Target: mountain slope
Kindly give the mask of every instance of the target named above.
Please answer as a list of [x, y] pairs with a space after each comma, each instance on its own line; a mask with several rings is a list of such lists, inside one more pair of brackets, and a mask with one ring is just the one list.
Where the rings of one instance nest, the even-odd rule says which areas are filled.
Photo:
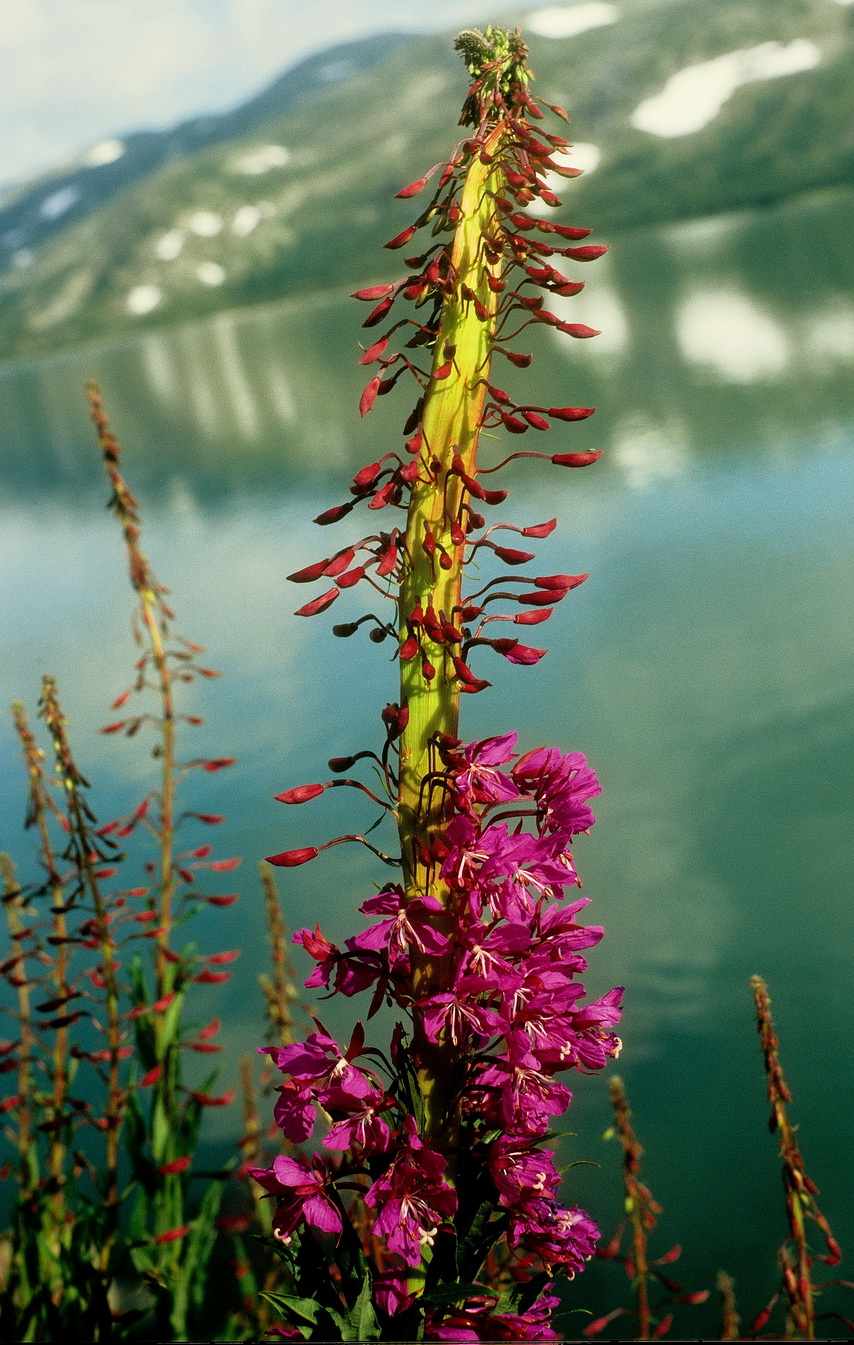
[[[412, 205], [389, 200], [398, 188], [448, 153], [467, 78], [448, 38], [390, 37], [340, 48], [307, 61], [240, 109], [183, 125], [174, 132], [126, 138], [123, 158], [94, 168], [79, 163], [64, 177], [22, 188], [0, 213], [0, 242], [5, 235], [10, 262], [0, 277], [0, 357], [26, 356], [70, 341], [113, 336], [232, 307], [397, 275], [402, 263], [381, 244], [410, 220]], [[603, 231], [763, 204], [795, 193], [854, 181], [854, 11], [828, 0], [725, 0], [701, 9], [694, 0], [664, 0], [659, 4], [626, 9], [616, 21], [564, 39], [528, 33], [539, 95], [569, 107], [574, 134], [597, 170], [561, 188], [573, 218]], [[667, 134], [666, 115], [686, 115], [676, 86], [654, 132], [632, 125], [640, 105], [660, 96], [685, 67], [701, 67], [688, 77], [687, 105], [697, 110], [705, 93], [713, 112], [691, 133]], [[45, 213], [46, 200], [96, 177], [102, 198]]]

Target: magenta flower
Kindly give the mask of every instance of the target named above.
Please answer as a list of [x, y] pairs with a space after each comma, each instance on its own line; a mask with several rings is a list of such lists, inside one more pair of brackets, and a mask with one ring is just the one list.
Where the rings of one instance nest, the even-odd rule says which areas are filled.
[[593, 1256], [600, 1233], [593, 1221], [582, 1211], [576, 1208], [565, 1208], [552, 1198], [541, 1198], [528, 1201], [512, 1211], [508, 1239], [511, 1248], [519, 1247], [538, 1256], [550, 1273], [557, 1267], [562, 1267], [565, 1274], [570, 1278], [583, 1269], [586, 1262]]
[[556, 1296], [546, 1292], [523, 1314], [494, 1312], [495, 1300], [487, 1298], [467, 1300], [464, 1310], [447, 1312], [441, 1319], [435, 1313], [431, 1319], [430, 1337], [435, 1339], [472, 1342], [525, 1340], [538, 1341], [559, 1340], [564, 1337], [549, 1326], [551, 1315], [561, 1302]]
[[276, 1199], [273, 1223], [274, 1235], [285, 1243], [289, 1243], [295, 1230], [304, 1222], [321, 1232], [339, 1234], [343, 1226], [340, 1210], [330, 1195], [331, 1178], [322, 1160], [316, 1156], [311, 1159], [311, 1167], [296, 1159], [281, 1155], [274, 1160], [272, 1170], [251, 1168], [248, 1174]]
[[553, 1196], [560, 1182], [560, 1177], [554, 1166], [554, 1157], [550, 1151], [537, 1148], [528, 1139], [504, 1135], [492, 1144], [489, 1151], [488, 1162], [490, 1173], [500, 1194], [501, 1204], [510, 1208], [543, 1196]]
[[394, 1104], [384, 1093], [373, 1089], [359, 1096], [353, 1094], [342, 1088], [331, 1088], [324, 1091], [320, 1099], [325, 1110], [334, 1118], [340, 1113], [344, 1114], [342, 1119], [335, 1122], [323, 1140], [325, 1147], [334, 1150], [346, 1150], [354, 1147], [374, 1153], [383, 1153], [388, 1148], [390, 1133], [388, 1124], [381, 1114]]
[[413, 898], [406, 902], [400, 888], [386, 890], [365, 901], [360, 908], [366, 914], [389, 913], [391, 918], [377, 922], [367, 930], [347, 940], [346, 947], [351, 950], [388, 951], [391, 965], [408, 955], [412, 947], [423, 953], [441, 955], [447, 948], [449, 940], [434, 927], [435, 911], [442, 909], [440, 903], [429, 895]]
[[515, 732], [505, 734], [470, 744], [459, 751], [459, 760], [466, 764], [455, 772], [454, 779], [455, 787], [461, 795], [469, 797], [473, 803], [479, 804], [509, 801], [518, 798], [520, 792], [513, 779], [496, 768], [513, 759], [517, 736]]
[[456, 1191], [444, 1180], [445, 1162], [442, 1156], [428, 1149], [418, 1137], [413, 1118], [407, 1117], [405, 1123], [406, 1140], [388, 1169], [372, 1186], [365, 1196], [365, 1203], [376, 1212], [374, 1231], [385, 1238], [389, 1248], [411, 1266], [420, 1265], [424, 1246], [431, 1246], [440, 1226], [455, 1213], [457, 1206]]
[[420, 1002], [425, 1032], [430, 1040], [438, 1041], [445, 1032], [455, 1045], [470, 1039], [478, 1043], [497, 1033], [503, 1032], [506, 1022], [500, 1015], [478, 1003], [477, 996], [492, 987], [479, 977], [467, 976], [460, 978], [453, 991], [443, 992], [427, 997]]

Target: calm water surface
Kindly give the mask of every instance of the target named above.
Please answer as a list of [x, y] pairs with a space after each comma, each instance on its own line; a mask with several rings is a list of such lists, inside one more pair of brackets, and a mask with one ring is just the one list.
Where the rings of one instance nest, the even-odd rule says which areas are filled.
[[[665, 1207], [660, 1252], [680, 1240], [688, 1286], [712, 1285], [719, 1266], [736, 1275], [747, 1322], [771, 1293], [785, 1217], [746, 980], [759, 970], [770, 982], [807, 1163], [853, 1267], [852, 950], [850, 766], [854, 720], [851, 655], [854, 308], [851, 251], [840, 243], [851, 199], [824, 197], [772, 211], [624, 236], [570, 310], [604, 332], [596, 343], [546, 338], [525, 384], [528, 402], [599, 404], [594, 419], [552, 434], [549, 451], [605, 447], [596, 469], [571, 474], [535, 464], [517, 477], [501, 518], [530, 524], [558, 514], [561, 527], [540, 549], [544, 571], [591, 572], [548, 627], [549, 656], [535, 668], [491, 667], [495, 689], [464, 704], [467, 736], [517, 729], [524, 747], [547, 742], [586, 752], [603, 781], [596, 828], [575, 852], [594, 922], [606, 925], [607, 940], [591, 954], [590, 990], [627, 985], [622, 1072], [646, 1149], [647, 1179]], [[0, 372], [0, 685], [34, 707], [41, 672], [55, 672], [100, 816], [129, 807], [151, 781], [144, 747], [94, 735], [134, 661], [123, 556], [100, 476], [81, 385], [98, 379], [145, 510], [144, 548], [174, 595], [181, 633], [205, 644], [223, 679], [191, 690], [186, 708], [208, 717], [186, 754], [238, 755], [235, 770], [198, 781], [197, 806], [230, 813], [219, 853], [245, 855], [240, 904], [201, 918], [200, 946], [243, 948], [231, 986], [208, 1004], [227, 1020], [229, 1082], [238, 1056], [258, 1043], [263, 1009], [254, 984], [267, 950], [254, 861], [276, 850], [333, 836], [346, 825], [337, 797], [287, 816], [271, 796], [289, 785], [325, 776], [324, 758], [377, 744], [378, 709], [396, 694], [393, 664], [367, 640], [335, 641], [327, 617], [303, 622], [287, 574], [359, 532], [349, 519], [331, 541], [307, 520], [344, 496], [353, 470], [396, 444], [405, 404], [390, 397], [359, 423], [356, 306], [336, 299], [301, 308], [284, 304]], [[340, 848], [287, 878], [281, 890], [291, 926], [320, 920], [331, 938], [347, 935], [377, 873], [372, 859]], [[609, 1114], [603, 1082], [578, 1077], [566, 1156], [602, 1163], [573, 1170], [573, 1191], [609, 1232], [618, 1218], [618, 1151], [600, 1141]], [[5, 724], [0, 739], [3, 843], [27, 866], [16, 747]], [[625, 1293], [616, 1269], [593, 1267], [573, 1299], [601, 1312]], [[694, 1309], [697, 1336], [715, 1329], [712, 1309]], [[364, 609], [348, 594], [336, 606], [337, 621]], [[333, 1001], [323, 1015], [341, 1030], [349, 1015]], [[214, 1113], [223, 1140], [239, 1121]]]

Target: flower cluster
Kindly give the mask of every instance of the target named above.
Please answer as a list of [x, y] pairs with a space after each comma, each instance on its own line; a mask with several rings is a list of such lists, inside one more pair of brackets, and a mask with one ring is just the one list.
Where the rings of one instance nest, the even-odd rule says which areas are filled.
[[[408, 1267], [417, 1268], [458, 1209], [474, 1156], [483, 1168], [479, 1191], [492, 1203], [494, 1231], [503, 1233], [515, 1266], [574, 1275], [591, 1255], [599, 1232], [584, 1213], [557, 1200], [560, 1177], [546, 1141], [553, 1118], [565, 1112], [572, 1094], [556, 1076], [574, 1067], [595, 1071], [618, 1052], [619, 988], [588, 1004], [578, 976], [588, 967], [583, 951], [599, 943], [604, 930], [577, 922], [587, 898], [566, 899], [566, 890], [579, 884], [569, 844], [595, 821], [588, 801], [600, 791], [597, 778], [581, 754], [542, 748], [518, 757], [512, 732], [466, 746], [451, 738], [441, 742], [441, 779], [453, 805], [449, 822], [433, 842], [450, 901], [443, 907], [428, 891], [407, 901], [400, 885], [388, 887], [361, 905], [373, 923], [338, 948], [317, 927], [294, 935], [317, 964], [307, 983], [349, 996], [372, 989], [375, 1008], [384, 999], [412, 1020], [417, 1010], [427, 1043], [451, 1045], [459, 1067], [447, 1111], [461, 1117], [453, 1137], [430, 1148], [420, 1137], [411, 1109], [409, 1033], [399, 1024], [390, 1061], [367, 1048], [361, 1023], [344, 1050], [320, 1024], [304, 1043], [267, 1049], [284, 1076], [274, 1114], [286, 1139], [298, 1144], [311, 1140], [319, 1113], [333, 1122], [321, 1143], [334, 1157], [276, 1158], [273, 1169], [252, 1174], [276, 1200], [276, 1236], [287, 1242], [300, 1225], [339, 1236], [348, 1211], [341, 1192], [357, 1188], [373, 1216], [372, 1235], [382, 1278], [375, 1303], [380, 1312], [406, 1304]], [[462, 1312], [432, 1310], [431, 1328], [438, 1339], [476, 1339], [479, 1319], [494, 1321], [495, 1300], [485, 1293]], [[442, 987], [417, 998], [412, 966], [425, 956], [443, 962]], [[509, 1315], [504, 1339], [544, 1338], [540, 1304], [531, 1315]], [[442, 929], [434, 921], [439, 910], [446, 912]]]

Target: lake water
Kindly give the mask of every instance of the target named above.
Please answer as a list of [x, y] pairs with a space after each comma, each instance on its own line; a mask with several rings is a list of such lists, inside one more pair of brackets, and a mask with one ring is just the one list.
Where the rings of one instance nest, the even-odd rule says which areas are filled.
[[[536, 668], [490, 667], [494, 689], [463, 704], [466, 737], [517, 729], [525, 747], [547, 742], [586, 752], [603, 783], [596, 827], [575, 852], [594, 922], [606, 925], [607, 940], [591, 954], [590, 990], [627, 986], [621, 1061], [653, 1191], [665, 1206], [658, 1252], [681, 1241], [688, 1287], [712, 1286], [719, 1266], [735, 1275], [747, 1325], [775, 1288], [775, 1251], [787, 1227], [747, 979], [756, 970], [769, 980], [805, 1158], [853, 1269], [854, 1153], [850, 768], [854, 722], [851, 651], [854, 309], [849, 196], [838, 193], [762, 212], [622, 236], [570, 309], [604, 334], [584, 344], [546, 332], [529, 375], [500, 378], [534, 403], [599, 405], [595, 418], [552, 433], [550, 452], [605, 448], [598, 466], [578, 473], [528, 463], [500, 517], [526, 524], [559, 515], [560, 529], [540, 547], [544, 571], [591, 572], [547, 627], [550, 654]], [[234, 770], [194, 781], [196, 806], [229, 813], [218, 853], [245, 855], [240, 904], [205, 916], [197, 929], [202, 948], [242, 947], [231, 986], [198, 1002], [225, 1018], [230, 1083], [237, 1055], [261, 1040], [263, 1009], [254, 981], [266, 960], [264, 917], [253, 866], [264, 854], [333, 836], [346, 828], [339, 795], [285, 816], [273, 793], [326, 775], [325, 758], [377, 744], [378, 709], [396, 696], [394, 664], [368, 640], [335, 641], [327, 616], [306, 622], [291, 615], [303, 597], [284, 576], [361, 532], [352, 519], [323, 534], [308, 520], [344, 496], [355, 469], [396, 445], [406, 407], [398, 392], [359, 422], [358, 306], [335, 295], [308, 307], [280, 304], [0, 371], [0, 685], [34, 709], [41, 672], [56, 672], [76, 746], [102, 818], [131, 805], [151, 783], [144, 746], [97, 736], [109, 703], [129, 682], [133, 657], [125, 566], [87, 416], [83, 381], [98, 379], [145, 513], [143, 543], [157, 573], [172, 589], [181, 633], [204, 644], [221, 680], [192, 689], [185, 708], [208, 717], [185, 753], [238, 756]], [[340, 847], [280, 884], [290, 926], [319, 920], [333, 939], [357, 928], [356, 907], [379, 875], [369, 857]], [[610, 1232], [619, 1217], [617, 1149], [600, 1141], [609, 1113], [603, 1081], [577, 1077], [567, 1155], [603, 1165], [574, 1169], [572, 1193]], [[27, 866], [19, 825], [22, 780], [8, 724], [0, 737], [3, 843]], [[617, 1268], [596, 1266], [572, 1290], [572, 1302], [602, 1312], [625, 1299]], [[693, 1336], [714, 1331], [714, 1308], [686, 1309], [681, 1328]], [[220, 1141], [236, 1133], [239, 1118], [214, 1112]], [[350, 1007], [331, 1002], [323, 1016], [343, 1031]], [[334, 619], [364, 610], [345, 594]]]

